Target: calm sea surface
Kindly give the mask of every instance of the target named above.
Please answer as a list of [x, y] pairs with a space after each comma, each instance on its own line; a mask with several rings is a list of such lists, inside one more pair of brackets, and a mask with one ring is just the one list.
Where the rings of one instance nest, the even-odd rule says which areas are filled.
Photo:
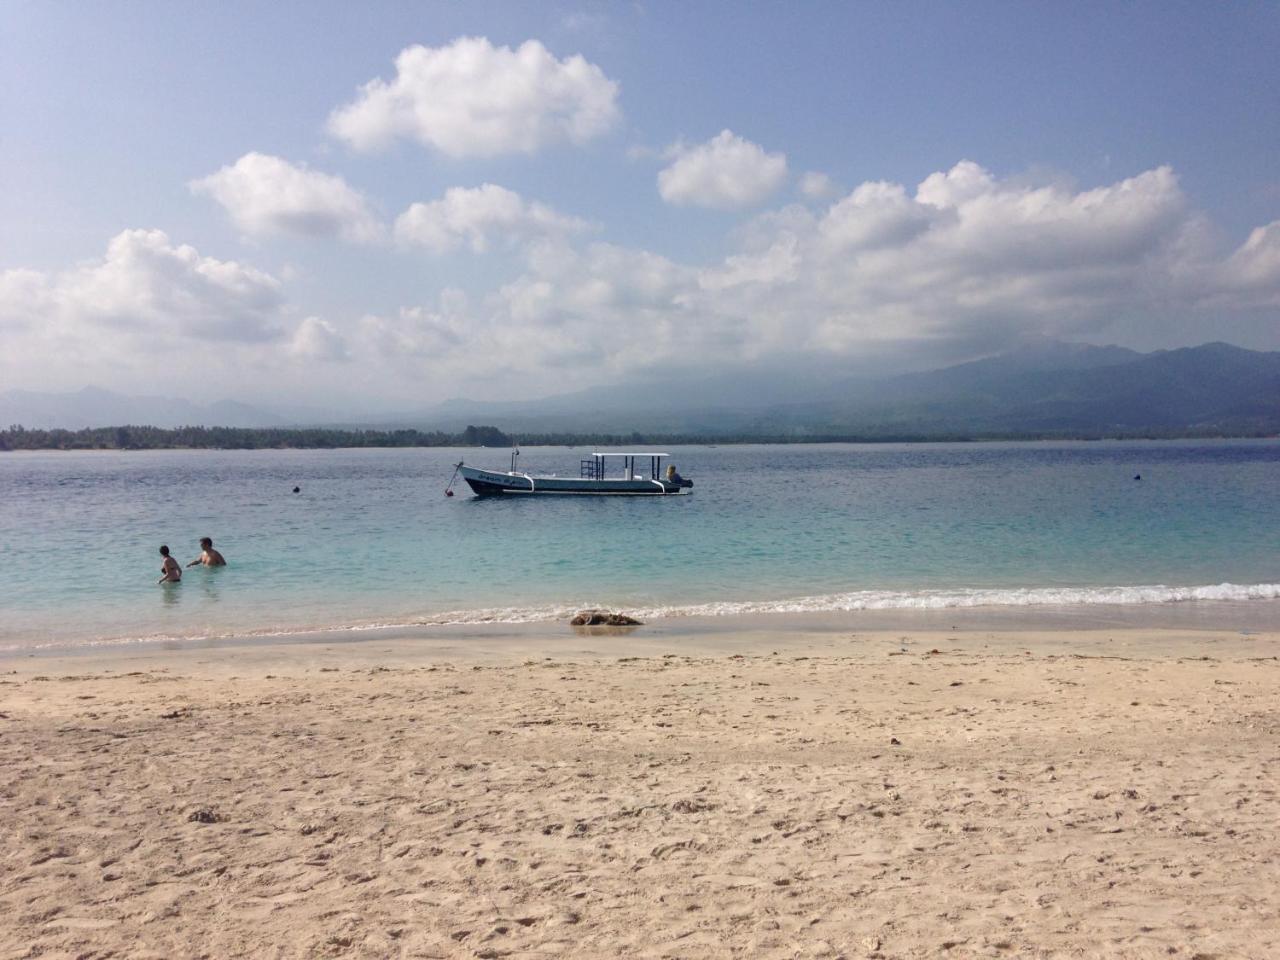
[[[505, 470], [509, 452], [498, 450], [188, 451], [0, 454], [0, 649], [152, 638], [259, 634], [400, 623], [547, 619], [585, 605], [611, 606], [653, 615], [1000, 605], [1185, 602], [1280, 598], [1280, 441], [672, 447], [673, 460], [696, 484], [692, 497], [474, 499], [463, 483], [452, 500], [442, 494], [456, 460]], [[183, 563], [197, 556], [205, 534], [227, 555], [228, 568], [188, 570], [181, 585], [158, 586], [161, 542]], [[525, 471], [575, 476], [587, 448], [525, 448], [520, 463]]]

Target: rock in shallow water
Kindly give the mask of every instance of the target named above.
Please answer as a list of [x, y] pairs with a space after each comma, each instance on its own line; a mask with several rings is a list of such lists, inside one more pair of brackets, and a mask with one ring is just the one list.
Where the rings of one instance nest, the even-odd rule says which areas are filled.
[[616, 626], [626, 626], [641, 625], [641, 621], [624, 614], [618, 614], [600, 610], [583, 610], [571, 619], [571, 626], [595, 626], [599, 625]]

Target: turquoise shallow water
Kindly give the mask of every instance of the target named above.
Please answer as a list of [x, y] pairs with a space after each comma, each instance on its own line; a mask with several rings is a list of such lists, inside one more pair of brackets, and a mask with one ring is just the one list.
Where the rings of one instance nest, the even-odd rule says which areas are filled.
[[[660, 614], [1190, 601], [1280, 598], [1280, 441], [770, 446], [674, 448], [673, 460], [696, 483], [694, 496], [672, 498], [472, 498], [464, 484], [452, 500], [442, 494], [456, 460], [504, 470], [509, 454], [499, 450], [182, 451], [9, 454], [0, 459], [0, 648], [85, 644], [96, 641], [266, 633], [394, 623], [545, 619], [588, 604]], [[230, 562], [223, 570], [190, 569], [181, 585], [160, 587], [158, 545], [166, 542], [183, 563], [196, 556], [199, 536], [211, 535]], [[575, 476], [586, 449], [525, 448], [521, 468]]]

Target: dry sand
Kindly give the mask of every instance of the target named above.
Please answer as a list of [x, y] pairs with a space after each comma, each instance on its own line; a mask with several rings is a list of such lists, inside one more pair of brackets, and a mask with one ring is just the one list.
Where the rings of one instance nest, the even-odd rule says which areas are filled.
[[1279, 637], [1128, 631], [1122, 634], [778, 635], [741, 657], [711, 652], [672, 634], [627, 643], [641, 658], [608, 657], [609, 644], [587, 637], [581, 651], [490, 648], [482, 659], [411, 644], [254, 648], [6, 661], [0, 671], [0, 957], [1111, 957], [1280, 957]]

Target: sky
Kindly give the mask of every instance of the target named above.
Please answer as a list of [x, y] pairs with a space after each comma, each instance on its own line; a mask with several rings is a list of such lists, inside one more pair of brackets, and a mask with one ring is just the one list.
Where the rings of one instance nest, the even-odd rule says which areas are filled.
[[1156, 350], [1222, 340], [1257, 349], [1280, 350], [1280, 3], [434, 3], [0, 2], [0, 390], [72, 391], [90, 384], [129, 393], [376, 412], [421, 408], [447, 398], [508, 399], [554, 395], [608, 382], [623, 388], [705, 374], [860, 375], [930, 367], [991, 354], [1043, 336]]

